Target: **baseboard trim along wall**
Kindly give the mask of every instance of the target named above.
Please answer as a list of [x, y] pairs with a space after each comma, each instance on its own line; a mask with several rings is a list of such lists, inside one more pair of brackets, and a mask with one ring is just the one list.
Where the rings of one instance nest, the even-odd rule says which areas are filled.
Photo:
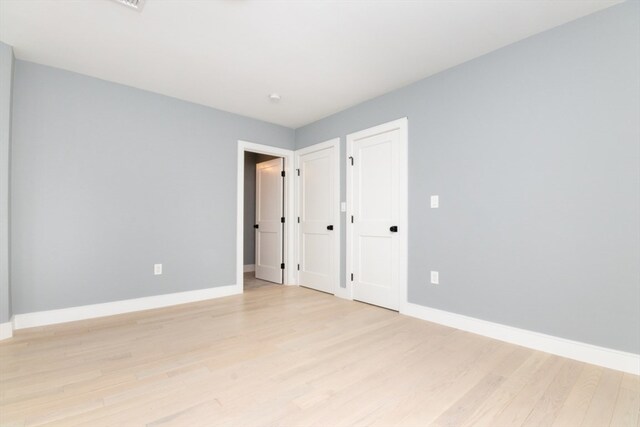
[[231, 285], [153, 296], [96, 304], [45, 311], [14, 315], [13, 326], [15, 330], [48, 325], [121, 314], [176, 305], [239, 294], [243, 292], [242, 286]]
[[608, 368], [633, 374], [640, 375], [640, 355], [597, 346], [504, 325], [410, 303], [406, 303], [401, 309], [401, 314], [440, 324], [484, 336], [529, 348], [580, 361]]
[[255, 271], [255, 264], [248, 264], [243, 266], [243, 272], [251, 272]]
[[0, 323], [0, 341], [6, 339], [11, 338], [13, 335], [13, 321], [8, 321], [10, 322]]
[[[504, 325], [406, 302], [400, 310], [401, 314], [466, 331], [529, 348], [588, 363], [640, 376], [640, 355], [607, 348]], [[11, 338], [15, 330], [108, 316], [170, 306], [239, 294], [243, 292], [242, 286], [231, 285], [211, 288], [82, 306], [53, 310], [15, 315], [11, 321], [0, 324], [0, 340]]]

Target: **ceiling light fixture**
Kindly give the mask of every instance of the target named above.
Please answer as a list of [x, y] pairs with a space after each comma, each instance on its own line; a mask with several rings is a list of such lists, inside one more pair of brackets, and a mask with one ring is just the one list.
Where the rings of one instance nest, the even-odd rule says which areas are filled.
[[144, 5], [145, 0], [112, 0], [114, 1], [137, 11], [141, 11]]
[[275, 93], [271, 93], [269, 96], [270, 101], [276, 103], [280, 101], [281, 100], [281, 96], [279, 94]]

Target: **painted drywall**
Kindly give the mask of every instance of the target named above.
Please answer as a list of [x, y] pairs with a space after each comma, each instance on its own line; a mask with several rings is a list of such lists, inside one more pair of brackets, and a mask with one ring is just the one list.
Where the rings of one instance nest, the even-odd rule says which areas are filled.
[[[346, 134], [405, 116], [409, 117], [409, 302], [574, 340], [635, 353], [640, 353], [640, 94], [640, 5], [634, 1], [618, 5], [530, 38], [296, 130], [297, 149], [336, 137], [341, 137], [343, 161]], [[440, 271], [440, 285], [428, 285], [429, 270]], [[429, 209], [429, 195], [440, 195], [440, 209]], [[342, 181], [342, 200], [346, 191]]]
[[[290, 149], [294, 146], [294, 130], [42, 65], [16, 60], [14, 80], [12, 175], [12, 276], [14, 313], [18, 314], [235, 284], [237, 144], [238, 139]], [[163, 263], [163, 276], [153, 276], [153, 263]]]
[[12, 314], [10, 284], [9, 251], [10, 234], [9, 229], [10, 181], [11, 126], [11, 106], [13, 71], [14, 58], [11, 46], [0, 42], [0, 323], [4, 323], [10, 320]]
[[251, 265], [255, 263], [255, 233], [254, 226], [255, 222], [256, 200], [256, 164], [273, 159], [277, 157], [258, 153], [249, 152], [245, 152], [244, 175], [245, 173], [244, 190], [244, 220], [243, 237], [244, 265]]

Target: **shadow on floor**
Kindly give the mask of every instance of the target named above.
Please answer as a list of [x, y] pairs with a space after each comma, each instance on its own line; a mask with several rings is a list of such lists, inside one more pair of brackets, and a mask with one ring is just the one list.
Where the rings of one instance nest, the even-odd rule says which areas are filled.
[[245, 292], [247, 290], [261, 288], [267, 286], [282, 286], [277, 284], [255, 278], [255, 272], [244, 272], [244, 279], [243, 284]]

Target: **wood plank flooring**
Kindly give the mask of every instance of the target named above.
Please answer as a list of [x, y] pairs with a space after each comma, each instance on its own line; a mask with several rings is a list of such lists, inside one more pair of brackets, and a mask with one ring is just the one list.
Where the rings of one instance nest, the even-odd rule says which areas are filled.
[[504, 343], [303, 288], [272, 285], [248, 279], [244, 295], [124, 315], [18, 331], [13, 339], [0, 343], [0, 425], [5, 426], [333, 426], [640, 426], [640, 378]]

